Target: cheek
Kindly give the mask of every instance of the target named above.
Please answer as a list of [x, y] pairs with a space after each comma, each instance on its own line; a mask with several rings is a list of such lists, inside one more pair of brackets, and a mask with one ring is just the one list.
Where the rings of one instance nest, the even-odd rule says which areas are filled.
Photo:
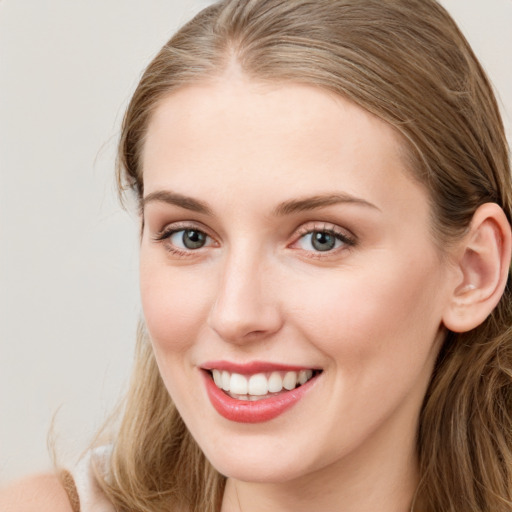
[[327, 355], [350, 364], [355, 371], [372, 359], [385, 364], [399, 367], [413, 358], [425, 359], [430, 350], [440, 325], [439, 284], [442, 280], [442, 273], [435, 257], [430, 260], [423, 260], [423, 266], [416, 263], [412, 265], [405, 260], [397, 261], [394, 257], [370, 268], [352, 269], [303, 283], [304, 288], [290, 295], [290, 301], [294, 301], [295, 318], [308, 339], [314, 340], [317, 347]]
[[171, 353], [183, 352], [189, 348], [197, 338], [197, 334], [206, 321], [208, 310], [208, 282], [196, 274], [185, 271], [177, 271], [167, 266], [146, 260], [141, 253], [140, 282], [142, 307], [147, 328], [156, 351], [163, 351]]
[[145, 322], [151, 341], [157, 364], [162, 378], [168, 391], [181, 414], [187, 417], [200, 406], [197, 395], [191, 393], [188, 385], [194, 373], [194, 368], [190, 360], [190, 354], [200, 336], [200, 332], [206, 322], [208, 294], [207, 283], [189, 273], [174, 269], [160, 262], [150, 262], [141, 252], [140, 279], [141, 299]]

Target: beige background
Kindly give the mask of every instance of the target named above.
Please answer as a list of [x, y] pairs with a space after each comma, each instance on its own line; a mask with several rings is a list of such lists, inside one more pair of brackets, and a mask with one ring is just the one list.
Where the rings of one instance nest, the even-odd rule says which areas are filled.
[[[115, 145], [122, 112], [143, 68], [175, 29], [209, 1], [201, 0], [0, 0], [0, 482], [50, 465], [45, 442], [52, 417], [57, 412], [55, 428], [62, 461], [70, 462], [81, 450], [119, 396], [128, 377], [139, 305], [137, 285], [137, 221], [121, 209], [116, 201], [113, 176]], [[451, 11], [479, 55], [499, 93], [509, 136], [512, 132], [512, 0], [443, 0], [443, 4]]]

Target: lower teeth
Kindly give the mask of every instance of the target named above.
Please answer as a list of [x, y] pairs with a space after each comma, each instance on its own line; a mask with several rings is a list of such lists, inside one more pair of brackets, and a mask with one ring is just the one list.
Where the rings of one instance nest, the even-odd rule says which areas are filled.
[[283, 390], [283, 391], [276, 393], [268, 393], [265, 395], [239, 395], [233, 394], [229, 392], [225, 392], [226, 394], [232, 398], [243, 401], [256, 401], [272, 397], [281, 394], [287, 390]]
[[[239, 395], [232, 393], [228, 391], [223, 391], [232, 398], [243, 401], [256, 401], [269, 398], [275, 396], [282, 394], [286, 392], [292, 391], [294, 390], [288, 390], [283, 388], [281, 392], [273, 392], [275, 393], [270, 392], [264, 395]], [[299, 384], [293, 389], [296, 389], [303, 384]], [[310, 378], [309, 380], [306, 382], [309, 382]]]

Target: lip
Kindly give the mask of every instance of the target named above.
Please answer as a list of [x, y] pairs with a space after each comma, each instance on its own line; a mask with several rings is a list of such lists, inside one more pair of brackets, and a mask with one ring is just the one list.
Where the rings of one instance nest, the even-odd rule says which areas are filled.
[[[260, 423], [269, 421], [276, 418], [298, 403], [312, 388], [316, 383], [320, 374], [316, 375], [304, 384], [292, 390], [255, 401], [236, 400], [228, 395], [216, 386], [210, 373], [207, 368], [203, 366], [202, 374], [209, 400], [216, 411], [227, 420], [240, 423]], [[273, 366], [270, 370], [268, 363], [261, 366], [256, 362], [249, 365], [232, 365], [227, 363], [225, 367], [214, 366], [214, 368], [248, 374], [253, 372], [247, 370], [247, 366], [258, 368], [257, 372], [285, 370], [295, 371], [295, 367], [284, 367], [280, 365]], [[299, 366], [299, 370], [304, 368]]]
[[316, 368], [301, 366], [287, 365], [261, 361], [254, 361], [246, 363], [237, 363], [226, 361], [213, 361], [209, 362], [206, 362], [199, 367], [204, 370], [211, 370], [216, 369], [222, 371], [227, 371], [231, 373], [238, 373], [242, 375], [249, 375], [257, 373], [263, 373], [277, 371], [297, 371], [310, 369], [315, 370]]

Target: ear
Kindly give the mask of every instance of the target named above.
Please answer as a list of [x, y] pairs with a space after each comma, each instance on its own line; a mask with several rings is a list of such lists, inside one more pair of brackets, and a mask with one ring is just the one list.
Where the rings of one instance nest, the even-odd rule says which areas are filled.
[[512, 236], [511, 227], [502, 209], [496, 203], [486, 203], [478, 208], [474, 215], [467, 234], [458, 246], [456, 268], [458, 277], [455, 282], [443, 319], [444, 326], [453, 332], [466, 332], [476, 327], [486, 320], [498, 303], [502, 295], [506, 285], [510, 268]]

